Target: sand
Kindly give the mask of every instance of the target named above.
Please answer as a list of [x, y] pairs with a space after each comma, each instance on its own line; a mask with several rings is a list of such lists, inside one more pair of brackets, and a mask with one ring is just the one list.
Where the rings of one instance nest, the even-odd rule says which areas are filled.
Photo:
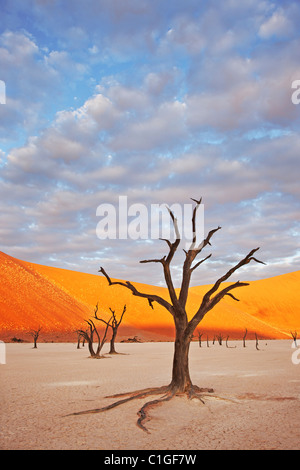
[[[77, 350], [75, 343], [40, 343], [35, 351], [29, 343], [6, 345], [6, 364], [0, 366], [1, 409], [0, 414], [0, 449], [5, 450], [84, 450], [88, 449], [117, 450], [140, 450], [263, 449], [300, 449], [300, 365], [292, 363], [292, 341], [286, 340], [260, 341], [260, 350], [256, 351], [254, 342], [248, 341], [245, 349], [239, 341], [230, 342], [230, 347], [215, 345], [199, 347], [197, 342], [191, 343], [190, 360], [190, 369], [193, 382], [202, 387], [214, 387], [216, 395], [226, 399], [207, 398], [205, 405], [196, 400], [190, 401], [183, 397], [177, 397], [151, 411], [151, 420], [147, 424], [150, 434], [144, 432], [136, 426], [137, 411], [146, 400], [136, 400], [101, 414], [66, 416], [71, 413], [105, 406], [114, 401], [104, 396], [148, 387], [166, 385], [170, 381], [173, 347], [172, 343], [115, 344], [121, 354], [100, 360], [89, 359], [87, 347]], [[102, 352], [107, 353], [110, 345], [106, 344]]]
[[[174, 323], [171, 314], [156, 302], [152, 310], [146, 299], [133, 296], [130, 290], [118, 285], [110, 286], [104, 276], [97, 274], [90, 274], [34, 264], [22, 261], [0, 252], [0, 339], [6, 341], [14, 337], [30, 340], [28, 331], [42, 327], [41, 340], [60, 342], [76, 341], [76, 330], [81, 329], [86, 325], [85, 320], [94, 316], [95, 304], [99, 302], [98, 316], [108, 320], [111, 315], [109, 307], [116, 311], [117, 319], [121, 314], [126, 303], [127, 309], [118, 332], [118, 340], [136, 335], [148, 341], [171, 341], [174, 337]], [[290, 331], [300, 331], [300, 271], [251, 282], [249, 286], [239, 289], [235, 295], [240, 299], [240, 303], [227, 296], [205, 316], [198, 328], [204, 335], [208, 334], [210, 338], [219, 333], [230, 336], [230, 339], [242, 339], [246, 327], [248, 331], [247, 339], [255, 339], [255, 332], [260, 338], [287, 339], [291, 338]], [[213, 286], [203, 285], [190, 288], [186, 310], [190, 320], [201, 304], [204, 294]], [[130, 279], [140, 292], [155, 294], [169, 300], [168, 290], [163, 287], [140, 284]], [[159, 272], [157, 282], [162, 278]], [[240, 280], [248, 280], [243, 276]]]

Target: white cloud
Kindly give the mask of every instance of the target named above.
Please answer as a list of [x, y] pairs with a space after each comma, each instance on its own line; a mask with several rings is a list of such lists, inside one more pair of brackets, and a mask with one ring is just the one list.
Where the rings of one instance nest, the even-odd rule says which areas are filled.
[[294, 31], [294, 26], [292, 21], [286, 16], [285, 11], [281, 8], [280, 8], [274, 12], [271, 17], [260, 26], [259, 33], [260, 37], [266, 39], [270, 38], [274, 36], [281, 37], [288, 37], [292, 35]]
[[[214, 0], [207, 5], [200, 2], [168, 2], [163, 6], [158, 0], [121, 2], [100, 1], [75, 2], [68, 15], [63, 15], [60, 3], [29, 1], [27, 27], [32, 33], [11, 29], [0, 36], [0, 62], [8, 88], [12, 87], [5, 108], [1, 108], [1, 130], [9, 145], [1, 151], [0, 209], [7, 223], [1, 229], [1, 246], [9, 253], [38, 262], [66, 265], [71, 259], [80, 269], [90, 271], [98, 267], [98, 257], [102, 256], [115, 276], [157, 283], [160, 273], [141, 270], [138, 260], [164, 251], [165, 245], [112, 241], [101, 243], [96, 237], [96, 207], [103, 202], [116, 204], [120, 194], [128, 195], [131, 203], [188, 203], [191, 197], [204, 197], [206, 229], [221, 225], [225, 227], [213, 243], [215, 261], [204, 269], [194, 282], [211, 281], [220, 270], [224, 271], [238, 254], [248, 252], [258, 241], [269, 264], [263, 275], [296, 268], [295, 242], [296, 222], [299, 207], [298, 158], [300, 146], [298, 136], [299, 108], [291, 103], [291, 81], [300, 77], [300, 70], [296, 60], [299, 44], [296, 27], [299, 9], [295, 2], [279, 7], [273, 2], [253, 0], [223, 2]], [[253, 268], [250, 275], [261, 277], [261, 271]], [[22, 3], [14, 0], [17, 11], [24, 10]], [[74, 108], [74, 95], [78, 106]]]

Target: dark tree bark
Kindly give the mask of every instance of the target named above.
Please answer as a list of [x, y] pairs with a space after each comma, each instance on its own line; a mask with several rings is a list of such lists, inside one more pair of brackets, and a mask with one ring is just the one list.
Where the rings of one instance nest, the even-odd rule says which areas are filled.
[[82, 333], [82, 330], [76, 330], [77, 336], [77, 349], [80, 349], [80, 343], [82, 340], [82, 346], [84, 346], [84, 343], [85, 339]]
[[[156, 389], [147, 389], [138, 393], [134, 391], [128, 399], [118, 401], [114, 404], [93, 412], [104, 411], [132, 399], [152, 394], [165, 393], [164, 398], [155, 401], [155, 404], [169, 399], [176, 394], [186, 393], [189, 398], [199, 398], [202, 402], [201, 393], [213, 391], [209, 389], [202, 389], [192, 384], [189, 369], [189, 347], [195, 329], [209, 311], [213, 309], [226, 295], [235, 301], [239, 301], [231, 292], [236, 289], [250, 284], [238, 281], [221, 288], [223, 282], [227, 281], [238, 269], [253, 261], [264, 264], [253, 256], [259, 248], [253, 249], [240, 261], [221, 277], [214, 284], [206, 293], [197, 309], [189, 318], [186, 308], [191, 278], [194, 271], [213, 255], [211, 254], [193, 264], [200, 253], [209, 245], [214, 234], [219, 231], [221, 226], [211, 230], [203, 241], [197, 245], [196, 228], [196, 214], [202, 200], [193, 200], [195, 204], [191, 221], [193, 234], [192, 244], [188, 250], [184, 250], [185, 258], [182, 269], [182, 279], [178, 294], [175, 290], [170, 269], [170, 265], [179, 246], [181, 239], [176, 218], [171, 210], [169, 210], [170, 216], [173, 223], [176, 238], [173, 242], [165, 238], [168, 248], [168, 253], [160, 259], [152, 259], [140, 261], [142, 263], [156, 263], [161, 264], [169, 296], [168, 300], [158, 295], [142, 292], [129, 281], [113, 281], [102, 266], [99, 270], [106, 278], [110, 286], [120, 285], [130, 290], [134, 296], [145, 298], [153, 310], [155, 302], [165, 308], [172, 317], [175, 325], [175, 340], [171, 383], [167, 386]], [[153, 406], [154, 402], [150, 402], [142, 407], [139, 423], [140, 427], [144, 428], [142, 421], [146, 419], [148, 407]]]
[[223, 340], [224, 340], [224, 336], [222, 334], [218, 334], [220, 335], [217, 335], [217, 339], [220, 346], [222, 346]]
[[297, 331], [292, 332], [291, 330], [291, 333], [293, 340], [295, 344], [295, 347], [297, 347], [297, 339], [298, 335]]
[[246, 327], [245, 332], [243, 338], [243, 346], [245, 349], [246, 345], [246, 338], [248, 331]]
[[202, 337], [203, 333], [198, 332], [198, 337], [199, 347], [202, 347]]
[[259, 342], [258, 337], [256, 332], [255, 331], [256, 345], [256, 350], [259, 350]]

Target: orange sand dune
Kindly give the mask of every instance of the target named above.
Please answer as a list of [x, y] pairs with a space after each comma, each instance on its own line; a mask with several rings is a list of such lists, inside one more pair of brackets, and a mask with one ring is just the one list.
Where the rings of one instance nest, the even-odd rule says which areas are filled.
[[[76, 340], [74, 331], [84, 325], [84, 320], [92, 316], [95, 305], [99, 301], [99, 313], [105, 320], [109, 318], [109, 307], [115, 310], [117, 314], [122, 312], [125, 303], [128, 307], [118, 334], [120, 339], [136, 334], [146, 340], [164, 340], [173, 338], [174, 328], [171, 315], [157, 304], [151, 309], [145, 299], [134, 297], [131, 292], [121, 286], [108, 286], [106, 279], [102, 276], [83, 273], [24, 262], [0, 253], [1, 272], [0, 295], [0, 339], [6, 339], [13, 335], [24, 338], [27, 330], [42, 325], [44, 338], [55, 340]], [[250, 282], [250, 286], [239, 289], [237, 294], [241, 302], [236, 302], [228, 297], [206, 316], [197, 329], [211, 338], [215, 333], [221, 333], [232, 338], [241, 338], [245, 329], [248, 328], [248, 338], [253, 337], [255, 331], [260, 338], [288, 338], [290, 330], [300, 331], [300, 293], [299, 289], [300, 271], [263, 280]], [[211, 286], [191, 287], [187, 310], [192, 315], [200, 304], [203, 295]], [[156, 293], [168, 299], [168, 294], [165, 288], [134, 283], [141, 292]]]
[[42, 326], [44, 334], [48, 332], [72, 332], [82, 320], [81, 319], [89, 313], [88, 308], [78, 301], [65, 291], [39, 273], [34, 266], [11, 257], [0, 252], [0, 262], [1, 266], [0, 283], [0, 329], [1, 339], [6, 339], [12, 335], [29, 339], [28, 331]]

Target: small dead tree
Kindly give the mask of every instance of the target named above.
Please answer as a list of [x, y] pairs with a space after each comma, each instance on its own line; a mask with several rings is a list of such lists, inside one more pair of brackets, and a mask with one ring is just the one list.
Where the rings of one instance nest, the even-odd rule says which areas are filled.
[[209, 339], [208, 334], [206, 339], [207, 341], [207, 347], [209, 347]]
[[81, 330], [76, 330], [77, 336], [77, 349], [80, 349], [80, 344], [81, 340], [83, 345], [84, 345], [83, 342], [84, 342], [84, 338]]
[[297, 331], [292, 332], [291, 330], [290, 334], [291, 333], [293, 340], [295, 344], [296, 349], [297, 347], [297, 339], [298, 335]]
[[181, 396], [185, 394], [189, 399], [196, 398], [202, 402], [206, 393], [213, 393], [212, 389], [198, 387], [192, 383], [189, 370], [189, 349], [193, 334], [198, 325], [209, 311], [213, 309], [224, 297], [228, 296], [235, 301], [239, 300], [231, 293], [235, 289], [249, 285], [249, 283], [237, 281], [221, 288], [222, 284], [228, 280], [238, 269], [253, 261], [264, 264], [253, 256], [259, 248], [252, 249], [242, 260], [238, 262], [214, 283], [205, 294], [194, 312], [187, 312], [187, 302], [192, 274], [201, 265], [212, 256], [211, 254], [193, 264], [196, 258], [204, 248], [211, 244], [211, 240], [215, 233], [219, 231], [221, 227], [211, 230], [203, 241], [197, 243], [196, 224], [196, 212], [202, 201], [193, 199], [196, 204], [193, 210], [191, 223], [193, 236], [192, 242], [188, 250], [184, 250], [185, 258], [182, 268], [182, 277], [181, 286], [178, 293], [175, 289], [170, 267], [172, 261], [181, 241], [181, 236], [179, 232], [177, 221], [172, 211], [168, 209], [175, 233], [175, 240], [164, 239], [168, 247], [168, 253], [160, 259], [149, 259], [141, 261], [141, 263], [156, 263], [162, 266], [165, 282], [168, 290], [169, 298], [164, 298], [156, 294], [143, 292], [129, 281], [113, 281], [102, 266], [99, 271], [107, 278], [109, 286], [121, 286], [131, 291], [134, 296], [146, 299], [149, 305], [153, 310], [155, 302], [163, 307], [173, 318], [175, 329], [175, 340], [171, 383], [165, 386], [137, 391], [114, 396], [123, 398], [103, 408], [73, 413], [77, 414], [96, 413], [103, 412], [135, 399], [139, 399], [152, 395], [163, 395], [161, 398], [145, 403], [138, 413], [139, 417], [137, 423], [140, 428], [148, 432], [144, 424], [148, 417], [148, 411], [154, 406], [170, 400], [177, 395]]
[[226, 337], [226, 348], [232, 348], [232, 349], [236, 348], [236, 345], [232, 346], [230, 346], [228, 345], [229, 335]]
[[256, 350], [259, 350], [259, 342], [258, 337], [256, 332], [255, 332], [256, 346]]
[[34, 349], [37, 348], [37, 343], [40, 333], [40, 332], [42, 328], [43, 327], [39, 326], [38, 329], [34, 329], [29, 331], [29, 333], [32, 337], [34, 342], [34, 346], [33, 347]]
[[199, 345], [200, 349], [202, 346], [202, 339], [203, 333], [200, 333], [198, 330], [198, 337]]
[[246, 338], [248, 331], [246, 327], [245, 332], [243, 338], [243, 346], [245, 349], [246, 345]]
[[[90, 320], [85, 320], [89, 327], [85, 330], [78, 330], [79, 334], [87, 341], [91, 359], [92, 358], [99, 359], [102, 357], [100, 354], [103, 347], [106, 341], [107, 333], [109, 327], [109, 323], [108, 321], [103, 335], [101, 340], [100, 335], [92, 319], [88, 319]], [[94, 310], [94, 314], [96, 317], [98, 309], [98, 302]], [[94, 350], [94, 345], [95, 335], [97, 338], [97, 346]]]
[[220, 346], [222, 346], [222, 343], [225, 337], [225, 335], [224, 337], [221, 333], [216, 336], [216, 337]]
[[98, 317], [96, 312], [95, 314], [95, 318], [100, 321], [101, 321], [107, 325], [107, 326], [112, 328], [112, 336], [110, 342], [110, 349], [109, 354], [118, 354], [115, 350], [115, 341], [117, 334], [118, 329], [122, 321], [124, 315], [126, 311], [126, 305], [124, 305], [122, 314], [119, 321], [117, 321], [115, 310], [112, 310], [109, 306], [109, 310], [110, 310], [112, 314], [112, 316], [109, 321], [110, 322], [107, 322], [103, 319]]

